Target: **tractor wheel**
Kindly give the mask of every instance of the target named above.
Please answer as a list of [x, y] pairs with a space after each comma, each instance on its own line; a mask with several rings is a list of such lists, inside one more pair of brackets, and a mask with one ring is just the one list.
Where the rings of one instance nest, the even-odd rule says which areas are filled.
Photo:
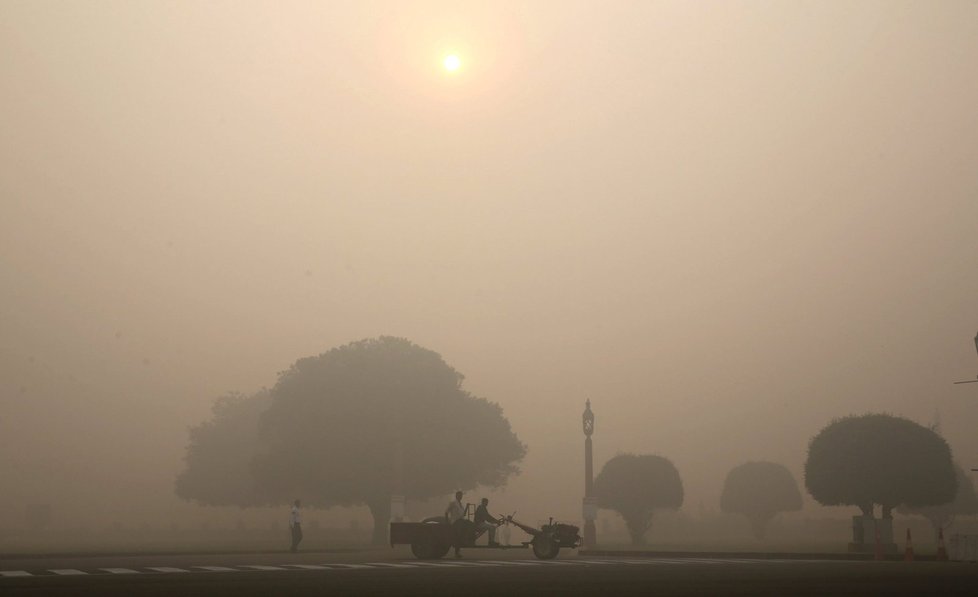
[[540, 535], [533, 540], [532, 549], [534, 554], [538, 559], [545, 560], [554, 559], [559, 554], [560, 547], [556, 540], [551, 535]]

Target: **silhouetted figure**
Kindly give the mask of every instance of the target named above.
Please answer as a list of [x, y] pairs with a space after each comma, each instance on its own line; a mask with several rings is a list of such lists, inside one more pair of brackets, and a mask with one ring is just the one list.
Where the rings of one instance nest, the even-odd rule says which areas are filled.
[[489, 545], [496, 546], [500, 545], [495, 540], [496, 529], [503, 521], [494, 517], [488, 512], [487, 507], [489, 502], [488, 498], [482, 498], [481, 503], [476, 509], [474, 517], [475, 524], [477, 529], [488, 531]]
[[449, 524], [453, 525], [455, 533], [454, 552], [456, 558], [461, 558], [460, 547], [462, 540], [462, 524], [459, 522], [465, 520], [465, 508], [462, 504], [463, 491], [457, 491], [455, 494], [455, 499], [448, 504], [444, 514]]
[[297, 552], [299, 543], [300, 543], [303, 537], [301, 522], [300, 508], [301, 504], [300, 500], [296, 499], [291, 510], [289, 525], [290, 524], [292, 542], [290, 552]]
[[864, 516], [855, 516], [852, 518], [853, 524], [853, 540], [854, 544], [861, 545], [865, 543], [864, 523], [863, 522]]

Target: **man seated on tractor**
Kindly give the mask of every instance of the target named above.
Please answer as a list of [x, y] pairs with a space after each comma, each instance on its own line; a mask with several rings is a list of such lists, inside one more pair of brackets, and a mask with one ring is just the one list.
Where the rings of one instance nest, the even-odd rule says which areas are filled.
[[475, 511], [474, 520], [476, 527], [479, 531], [488, 531], [489, 541], [489, 546], [499, 546], [495, 539], [496, 528], [503, 523], [503, 519], [498, 519], [490, 515], [487, 508], [489, 502], [488, 498], [482, 498], [481, 503]]

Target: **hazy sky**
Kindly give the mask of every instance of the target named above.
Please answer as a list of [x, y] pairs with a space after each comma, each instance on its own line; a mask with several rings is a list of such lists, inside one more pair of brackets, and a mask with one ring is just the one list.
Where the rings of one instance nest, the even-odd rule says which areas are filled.
[[[686, 508], [716, 508], [723, 475], [749, 458], [777, 460], [800, 476], [808, 439], [834, 416], [883, 410], [929, 424], [939, 407], [945, 435], [962, 464], [978, 467], [978, 386], [950, 384], [978, 374], [973, 339], [978, 321], [978, 2], [876, 2], [60, 2], [0, 0], [0, 469], [7, 506], [70, 492], [74, 508], [91, 513], [126, 499], [126, 515], [140, 515], [139, 495], [166, 504], [186, 443], [186, 428], [206, 418], [215, 395], [269, 386], [293, 360], [363, 337], [396, 334], [436, 351], [466, 376], [466, 388], [499, 403], [529, 449], [523, 472], [496, 501], [502, 509], [580, 516], [583, 403], [591, 397], [597, 418], [595, 446], [598, 465], [620, 450], [659, 453], [674, 460], [687, 486]], [[451, 51], [463, 59], [460, 71], [448, 76], [440, 62]]]

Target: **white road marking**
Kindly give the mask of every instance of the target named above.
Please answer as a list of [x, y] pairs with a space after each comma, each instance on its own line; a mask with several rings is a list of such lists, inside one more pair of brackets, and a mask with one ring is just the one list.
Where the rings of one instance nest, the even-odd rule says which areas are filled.
[[707, 558], [650, 558], [646, 559], [608, 560], [615, 563], [621, 563], [635, 565], [676, 565], [699, 564], [730, 564], [743, 563], [754, 564], [762, 562], [766, 560], [734, 559]]
[[359, 564], [335, 563], [337, 564], [330, 564], [330, 567], [339, 567], [349, 569], [368, 569], [373, 567], [371, 566]]
[[33, 576], [32, 574], [26, 571], [16, 570], [12, 570], [10, 571], [0, 571], [0, 576], [7, 577], [16, 577]]
[[86, 575], [89, 573], [84, 571], [75, 569], [51, 569], [49, 571], [57, 575], [62, 575], [66, 576], [75, 575]]
[[188, 573], [191, 571], [184, 569], [172, 567], [148, 567], [147, 569], [163, 573]]
[[533, 563], [543, 565], [578, 565], [571, 561], [545, 560], [516, 560], [522, 562]]
[[327, 566], [306, 564], [285, 564], [282, 566], [287, 566], [291, 568], [305, 569], [310, 570], [330, 570], [331, 568]]
[[277, 566], [261, 565], [242, 565], [238, 568], [247, 568], [256, 570], [267, 571], [283, 571], [288, 569], [281, 567]]
[[401, 564], [397, 563], [377, 562], [367, 562], [366, 565], [370, 566], [374, 566], [394, 568], [417, 568], [417, 566], [413, 564]]
[[434, 567], [457, 567], [455, 568], [464, 567], [454, 562], [425, 562], [419, 561], [414, 563], [419, 566]]
[[125, 568], [101, 568], [98, 570], [102, 570], [114, 574], [140, 574], [140, 572], [136, 570]]
[[216, 572], [234, 572], [239, 571], [233, 568], [221, 566], [193, 566], [193, 568], [196, 568], [209, 571]]
[[494, 561], [500, 565], [521, 566], [538, 566], [540, 562], [532, 561], [526, 561], [504, 560]]

